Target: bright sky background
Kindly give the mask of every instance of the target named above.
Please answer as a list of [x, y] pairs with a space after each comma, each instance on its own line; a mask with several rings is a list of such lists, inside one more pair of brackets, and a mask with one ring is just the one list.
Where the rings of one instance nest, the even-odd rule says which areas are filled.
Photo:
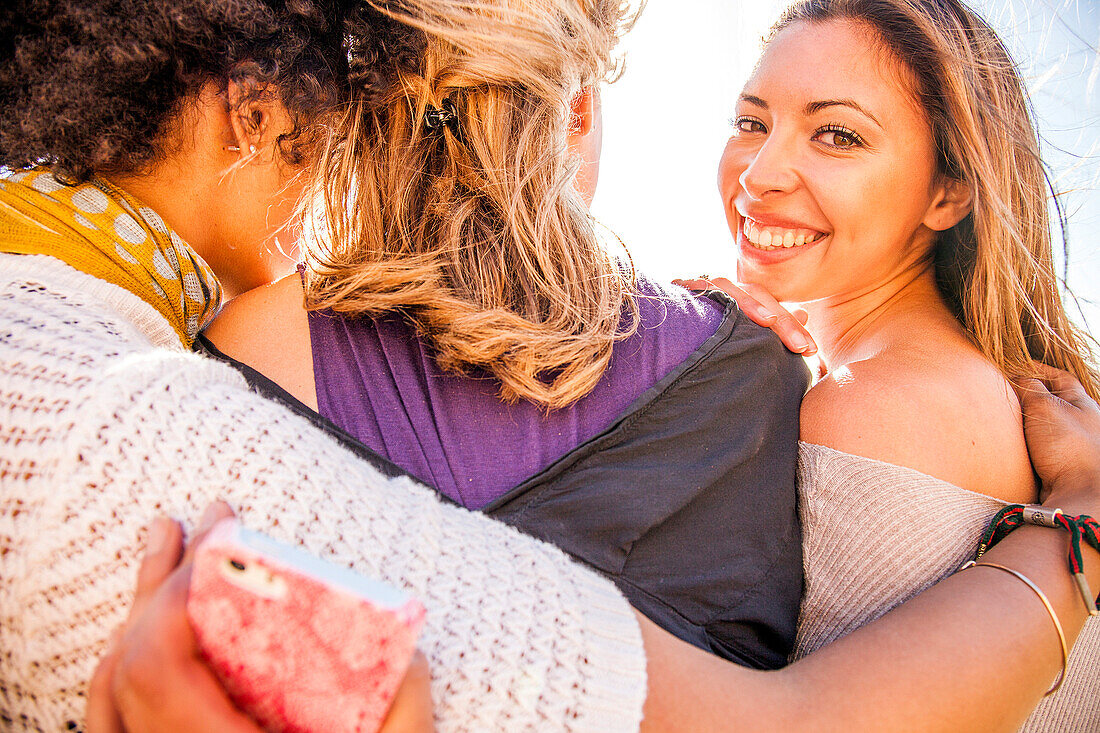
[[[717, 162], [730, 130], [733, 103], [757, 56], [762, 36], [787, 3], [783, 0], [652, 0], [626, 43], [627, 71], [621, 80], [604, 91], [605, 139], [600, 184], [594, 206], [595, 215], [627, 242], [638, 268], [662, 278], [735, 273], [733, 249], [716, 188]], [[1043, 158], [1052, 166], [1069, 218], [1069, 284], [1082, 301], [1092, 334], [1100, 334], [1100, 0], [971, 0], [1004, 37], [1028, 80], [1045, 145]]]

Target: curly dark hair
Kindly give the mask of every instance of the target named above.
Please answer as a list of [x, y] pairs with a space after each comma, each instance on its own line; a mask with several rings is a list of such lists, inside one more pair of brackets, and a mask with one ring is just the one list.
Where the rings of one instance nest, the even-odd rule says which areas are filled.
[[[0, 9], [0, 165], [12, 168], [49, 164], [60, 179], [78, 183], [96, 174], [138, 171], [163, 155], [166, 134], [182, 102], [210, 80], [235, 81], [253, 91], [274, 90], [296, 122], [292, 131], [279, 139], [279, 149], [288, 160], [301, 163], [314, 123], [349, 94], [347, 31], [349, 0], [13, 0]], [[355, 33], [372, 35], [371, 20], [356, 9]], [[381, 46], [381, 40], [360, 40], [356, 45]]]

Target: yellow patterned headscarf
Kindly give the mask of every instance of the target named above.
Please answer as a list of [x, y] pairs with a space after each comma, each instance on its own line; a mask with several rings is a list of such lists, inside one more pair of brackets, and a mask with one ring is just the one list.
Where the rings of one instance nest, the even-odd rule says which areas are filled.
[[151, 304], [171, 323], [185, 345], [189, 348], [199, 332], [219, 312], [223, 293], [216, 277], [204, 260], [161, 220], [158, 214], [118, 188], [100, 179], [71, 187], [58, 182], [47, 167], [15, 172], [0, 179], [0, 252], [50, 255], [85, 273], [118, 285]]

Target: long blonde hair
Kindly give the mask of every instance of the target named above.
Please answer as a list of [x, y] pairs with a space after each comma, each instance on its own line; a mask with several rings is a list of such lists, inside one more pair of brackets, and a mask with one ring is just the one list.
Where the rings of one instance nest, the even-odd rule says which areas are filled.
[[934, 253], [937, 279], [941, 292], [979, 349], [1007, 375], [1033, 375], [1032, 359], [1070, 372], [1081, 381], [1092, 398], [1100, 400], [1100, 380], [1087, 334], [1073, 326], [1063, 306], [1054, 267], [1047, 178], [1030, 109], [1030, 101], [1015, 64], [996, 32], [975, 12], [958, 0], [805, 0], [790, 6], [773, 29], [773, 34], [796, 22], [821, 22], [837, 19], [862, 23], [872, 28], [898, 61], [912, 72], [915, 94], [929, 121], [940, 155], [939, 174], [968, 183], [973, 196], [973, 213], [940, 237]]
[[[317, 192], [303, 253], [308, 264], [307, 305], [354, 317], [396, 313], [410, 320], [443, 368], [465, 372], [487, 372], [500, 381], [502, 399], [526, 399], [550, 409], [566, 406], [588, 393], [606, 370], [614, 342], [637, 330], [632, 272], [600, 245], [586, 205], [572, 184], [580, 164], [567, 150], [573, 96], [617, 69], [611, 54], [633, 15], [620, 0], [409, 0], [389, 2], [366, 0], [359, 39], [352, 38], [351, 70], [362, 91], [334, 123], [315, 178]], [[448, 124], [425, 124], [440, 111], [454, 116]]]

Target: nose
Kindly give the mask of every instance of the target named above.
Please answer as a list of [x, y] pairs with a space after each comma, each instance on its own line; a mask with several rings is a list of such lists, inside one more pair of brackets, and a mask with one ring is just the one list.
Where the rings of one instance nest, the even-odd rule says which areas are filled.
[[744, 191], [753, 199], [762, 199], [778, 193], [789, 192], [797, 186], [798, 178], [795, 171], [795, 155], [791, 142], [774, 133], [766, 138], [739, 177], [739, 182]]

